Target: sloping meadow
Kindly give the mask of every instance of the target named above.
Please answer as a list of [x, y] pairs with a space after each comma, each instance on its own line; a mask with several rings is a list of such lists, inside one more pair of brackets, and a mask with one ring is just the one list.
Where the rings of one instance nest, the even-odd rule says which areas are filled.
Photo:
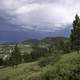
[[40, 62], [38, 61], [36, 62], [21, 64], [17, 66], [19, 67], [15, 68], [9, 67], [1, 69], [0, 70], [0, 80], [80, 80], [80, 54], [79, 54], [75, 52], [71, 53], [62, 55], [58, 61], [54, 64], [47, 64], [46, 66], [42, 67], [40, 67], [38, 63]]

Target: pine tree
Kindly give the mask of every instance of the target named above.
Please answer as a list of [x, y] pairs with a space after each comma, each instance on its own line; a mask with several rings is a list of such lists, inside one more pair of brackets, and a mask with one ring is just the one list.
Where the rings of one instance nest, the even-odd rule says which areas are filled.
[[0, 59], [0, 66], [4, 65], [3, 64], [3, 61], [1, 57]]
[[80, 19], [78, 15], [77, 16], [76, 14], [75, 19], [73, 22], [73, 29], [71, 31], [70, 42], [71, 40], [71, 50], [74, 51], [75, 50], [79, 52], [80, 46]]
[[15, 46], [13, 51], [11, 55], [10, 62], [10, 63], [12, 66], [16, 65], [16, 66], [21, 63], [22, 58], [17, 44], [15, 45], [17, 46]]

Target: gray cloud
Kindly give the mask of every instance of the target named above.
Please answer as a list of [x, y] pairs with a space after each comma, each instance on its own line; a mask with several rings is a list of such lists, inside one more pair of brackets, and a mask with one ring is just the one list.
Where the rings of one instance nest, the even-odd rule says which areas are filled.
[[61, 30], [67, 27], [66, 26], [66, 25], [71, 24], [73, 20], [76, 13], [80, 14], [78, 13], [80, 13], [79, 8], [80, 10], [80, 4], [79, 6], [80, 1], [78, 0], [74, 1], [76, 0], [1, 0], [0, 3], [0, 16], [2, 16], [6, 18], [9, 23], [13, 24], [22, 25], [19, 27], [23, 28], [28, 29], [26, 28], [39, 31], [50, 31], [48, 32], [52, 31], [52, 32], [54, 31]]

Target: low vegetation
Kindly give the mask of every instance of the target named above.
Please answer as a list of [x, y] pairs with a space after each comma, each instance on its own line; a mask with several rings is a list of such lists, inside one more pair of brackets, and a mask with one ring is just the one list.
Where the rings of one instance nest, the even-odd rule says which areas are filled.
[[41, 60], [39, 61], [28, 63], [26, 65], [26, 63], [18, 65], [18, 67], [16, 68], [9, 67], [1, 69], [0, 70], [0, 80], [79, 80], [80, 78], [80, 54], [79, 54], [75, 52], [73, 53], [66, 54], [62, 55], [54, 64], [54, 58], [51, 58], [51, 62], [49, 59], [49, 63], [44, 62], [46, 63], [46, 65], [42, 67], [40, 64], [39, 66], [39, 64]]

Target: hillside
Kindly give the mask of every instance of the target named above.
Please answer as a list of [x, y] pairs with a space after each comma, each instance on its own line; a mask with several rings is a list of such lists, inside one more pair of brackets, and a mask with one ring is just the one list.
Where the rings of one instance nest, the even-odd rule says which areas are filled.
[[80, 76], [79, 78], [80, 72], [80, 54], [78, 54], [75, 52], [73, 53], [65, 54], [61, 56], [59, 60], [54, 64], [52, 65], [48, 64], [48, 65], [44, 67], [40, 67], [38, 64], [38, 60], [37, 62], [28, 63], [24, 63], [17, 66], [19, 67], [15, 68], [9, 67], [1, 69], [0, 70], [0, 80], [80, 80]]

